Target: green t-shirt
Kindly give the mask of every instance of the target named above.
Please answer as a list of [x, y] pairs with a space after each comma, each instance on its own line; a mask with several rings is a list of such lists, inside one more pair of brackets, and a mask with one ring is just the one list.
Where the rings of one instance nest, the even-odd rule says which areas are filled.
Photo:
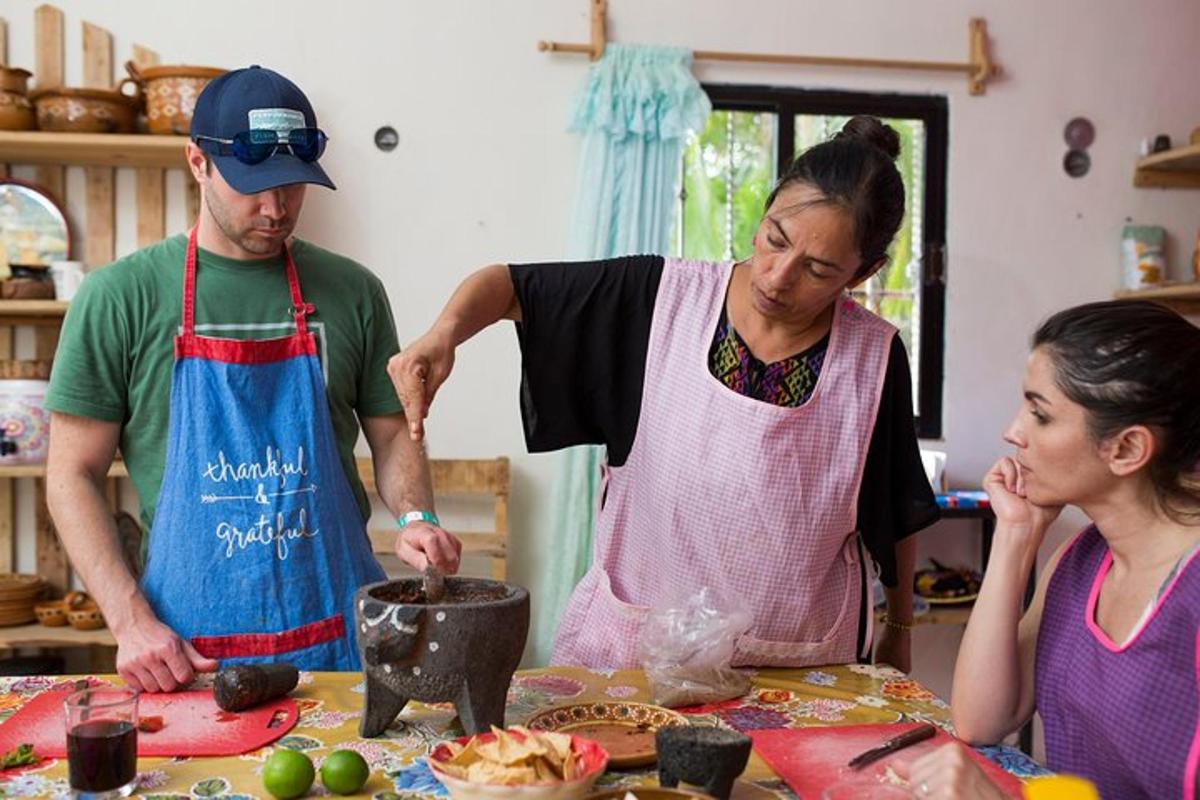
[[[120, 449], [141, 503], [143, 523], [149, 531], [164, 471], [174, 358], [174, 339], [182, 322], [182, 300], [186, 237], [179, 235], [144, 248], [88, 275], [68, 308], [54, 361], [46, 405], [52, 411], [121, 423]], [[371, 509], [354, 464], [354, 448], [360, 431], [357, 417], [375, 417], [403, 412], [386, 372], [387, 359], [399, 350], [391, 311], [381, 281], [362, 265], [299, 239], [291, 246], [303, 297], [316, 308], [307, 319], [316, 339], [337, 446], [344, 470], [366, 519]], [[224, 338], [257, 339], [285, 336], [295, 330], [283, 257], [248, 261], [228, 259], [201, 249], [198, 253], [195, 323], [197, 334]]]

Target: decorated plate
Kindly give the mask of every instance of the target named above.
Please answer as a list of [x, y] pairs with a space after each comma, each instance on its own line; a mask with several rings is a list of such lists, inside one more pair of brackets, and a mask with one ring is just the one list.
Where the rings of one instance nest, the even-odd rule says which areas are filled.
[[924, 598], [932, 605], [955, 605], [973, 602], [977, 597], [981, 586], [982, 577], [979, 572], [965, 567], [949, 567], [931, 559], [933, 567], [917, 570], [914, 576], [914, 592]]
[[611, 767], [624, 768], [652, 765], [656, 760], [655, 734], [658, 728], [689, 724], [687, 718], [672, 710], [656, 705], [632, 702], [593, 702], [556, 707], [534, 714], [525, 724], [531, 730], [562, 731], [598, 742], [609, 754]]
[[968, 604], [974, 602], [978, 596], [977, 592], [968, 595], [947, 597], [925, 597], [926, 602], [931, 605], [953, 605]]

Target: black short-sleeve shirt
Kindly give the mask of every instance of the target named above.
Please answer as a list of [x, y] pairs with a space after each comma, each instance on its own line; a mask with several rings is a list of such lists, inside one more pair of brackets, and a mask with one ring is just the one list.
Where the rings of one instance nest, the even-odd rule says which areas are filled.
[[[532, 453], [582, 444], [605, 444], [609, 465], [620, 466], [627, 460], [637, 431], [652, 318], [665, 260], [658, 256], [632, 256], [587, 262], [510, 265], [510, 272], [523, 319], [516, 326], [522, 351], [521, 407], [527, 446]], [[892, 342], [880, 402], [865, 464], [858, 504], [858, 527], [886, 586], [896, 586], [894, 544], [938, 519], [938, 509], [923, 469], [913, 424], [911, 375], [904, 345], [897, 335]]]

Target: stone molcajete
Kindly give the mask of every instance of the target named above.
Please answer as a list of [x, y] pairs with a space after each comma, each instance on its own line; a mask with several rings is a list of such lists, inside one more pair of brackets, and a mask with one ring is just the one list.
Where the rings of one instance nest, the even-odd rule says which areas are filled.
[[719, 800], [729, 800], [735, 779], [745, 770], [752, 748], [752, 738], [739, 732], [725, 729], [689, 726], [659, 728], [656, 734], [656, 744], [660, 786], [675, 788], [681, 780], [703, 788], [704, 792]]
[[492, 725], [503, 728], [505, 703], [511, 679], [520, 661], [528, 632], [530, 611], [528, 590], [516, 585], [481, 579], [446, 578], [444, 598], [437, 604], [427, 604], [420, 578], [370, 584], [359, 589], [355, 599], [357, 638], [366, 685], [366, 699], [359, 732], [366, 738], [382, 734], [410, 699], [425, 702], [453, 702], [466, 734], [486, 733]]

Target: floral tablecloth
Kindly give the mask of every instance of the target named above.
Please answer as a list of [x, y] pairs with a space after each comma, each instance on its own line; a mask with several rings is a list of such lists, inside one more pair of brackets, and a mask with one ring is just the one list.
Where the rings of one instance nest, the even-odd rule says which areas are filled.
[[[297, 726], [272, 746], [234, 758], [140, 759], [138, 797], [178, 800], [185, 798], [270, 798], [260, 782], [263, 765], [275, 747], [305, 751], [319, 768], [322, 759], [335, 749], [348, 748], [360, 752], [372, 767], [371, 778], [358, 796], [384, 800], [430, 800], [447, 796], [426, 765], [425, 757], [439, 739], [460, 734], [452, 706], [411, 703], [382, 738], [361, 740], [356, 733], [365, 690], [360, 673], [302, 673], [300, 684], [293, 694], [301, 711]], [[739, 699], [687, 710], [696, 723], [749, 729], [925, 720], [949, 728], [948, 705], [915, 681], [888, 667], [850, 665], [797, 670], [762, 670], [754, 675], [751, 692]], [[652, 701], [644, 676], [640, 671], [593, 671], [580, 668], [551, 668], [517, 673], [510, 689], [506, 721], [518, 724], [543, 709], [557, 705], [602, 700]], [[66, 761], [50, 759], [31, 768], [0, 773], [0, 797], [57, 797], [67, 795]], [[71, 685], [78, 677], [0, 677], [0, 723], [12, 715], [22, 704], [44, 690]], [[794, 800], [795, 796], [755, 754], [735, 790], [733, 800]], [[1013, 748], [987, 748], [983, 751], [1007, 770], [1024, 777], [1045, 771]], [[653, 782], [652, 770], [609, 772], [600, 779], [600, 787]], [[326, 796], [319, 779], [308, 796]], [[112, 676], [99, 676], [93, 680], [117, 682]]]

